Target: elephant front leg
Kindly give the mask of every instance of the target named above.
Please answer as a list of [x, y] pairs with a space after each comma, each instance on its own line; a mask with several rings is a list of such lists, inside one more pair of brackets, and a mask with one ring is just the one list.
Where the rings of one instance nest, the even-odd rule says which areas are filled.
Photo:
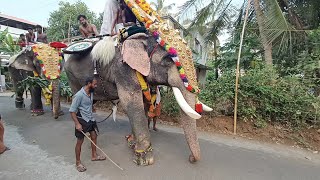
[[41, 88], [39, 87], [32, 87], [31, 90], [31, 95], [32, 107], [31, 112], [33, 116], [37, 116], [45, 114], [44, 113], [41, 97]]
[[147, 118], [145, 113], [142, 94], [141, 90], [131, 91], [128, 90], [128, 87], [117, 86], [118, 88], [119, 97], [120, 101], [124, 108], [129, 118], [132, 129], [132, 135], [126, 136], [127, 141], [129, 146], [134, 150], [134, 162], [138, 165], [150, 165], [154, 163], [154, 156], [152, 150], [150, 139], [150, 134], [147, 125]]
[[24, 99], [23, 96], [23, 92], [16, 92], [15, 105], [17, 109], [24, 109], [25, 107]]

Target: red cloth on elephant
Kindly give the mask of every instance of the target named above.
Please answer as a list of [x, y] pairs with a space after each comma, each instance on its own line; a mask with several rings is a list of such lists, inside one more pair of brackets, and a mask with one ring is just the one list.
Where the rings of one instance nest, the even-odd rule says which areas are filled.
[[50, 47], [61, 49], [59, 48], [66, 48], [67, 46], [67, 45], [61, 42], [52, 42], [48, 45], [50, 45]]

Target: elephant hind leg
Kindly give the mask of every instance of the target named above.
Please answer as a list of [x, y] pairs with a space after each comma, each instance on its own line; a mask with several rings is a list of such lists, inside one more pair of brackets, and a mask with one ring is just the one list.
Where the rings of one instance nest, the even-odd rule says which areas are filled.
[[32, 109], [31, 112], [33, 116], [37, 116], [45, 114], [44, 113], [43, 106], [41, 98], [41, 89], [42, 88], [34, 86], [36, 87], [32, 87], [31, 92]]

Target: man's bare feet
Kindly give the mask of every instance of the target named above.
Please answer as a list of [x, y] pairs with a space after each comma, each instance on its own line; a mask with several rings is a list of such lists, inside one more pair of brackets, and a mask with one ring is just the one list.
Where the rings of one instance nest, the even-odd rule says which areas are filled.
[[106, 160], [106, 157], [102, 155], [96, 155], [96, 157], [92, 157], [92, 159], [90, 160], [95, 161], [102, 161]]
[[155, 127], [153, 127], [154, 132], [155, 131], [157, 131], [159, 130]]
[[10, 148], [6, 147], [5, 148], [3, 152], [0, 152], [0, 154], [2, 154], [6, 151], [10, 150]]

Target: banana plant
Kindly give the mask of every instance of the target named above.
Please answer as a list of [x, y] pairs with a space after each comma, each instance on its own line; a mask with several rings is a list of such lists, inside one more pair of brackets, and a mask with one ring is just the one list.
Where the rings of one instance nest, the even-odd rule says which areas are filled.
[[[34, 86], [38, 86], [42, 88], [42, 89], [46, 89], [47, 91], [49, 84], [49, 82], [45, 79], [37, 77], [33, 77], [29, 76], [27, 78], [18, 83], [18, 87], [19, 91], [26, 91], [30, 89], [30, 88]], [[50, 91], [49, 89], [48, 91]]]
[[8, 28], [7, 28], [2, 32], [0, 34], [0, 52], [3, 52], [9, 54], [13, 54], [11, 55], [18, 53], [20, 51], [20, 47], [18, 46], [16, 41], [13, 38], [8, 32]]
[[[37, 86], [41, 87], [44, 91], [42, 92], [46, 93], [49, 93], [49, 95], [52, 91], [53, 90], [49, 88], [50, 83], [48, 80], [38, 77], [30, 77], [30, 76], [18, 83], [18, 87], [19, 91], [26, 91], [31, 88], [29, 87]], [[65, 82], [61, 82], [60, 85], [61, 90], [60, 95], [66, 97], [72, 97], [73, 95], [71, 88]]]

